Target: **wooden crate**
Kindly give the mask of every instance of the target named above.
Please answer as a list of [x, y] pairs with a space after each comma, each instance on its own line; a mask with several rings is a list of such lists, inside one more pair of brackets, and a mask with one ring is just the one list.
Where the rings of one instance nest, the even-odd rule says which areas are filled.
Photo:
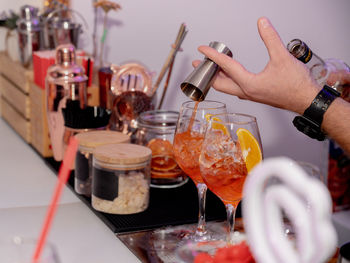
[[33, 75], [32, 71], [23, 67], [19, 62], [13, 61], [7, 56], [5, 52], [0, 52], [0, 83], [1, 105], [1, 117], [9, 123], [20, 136], [24, 138], [26, 142], [30, 143], [31, 138], [30, 119], [30, 108], [31, 110], [29, 95], [30, 88], [29, 83]]
[[47, 118], [45, 102], [46, 98], [46, 93], [44, 89], [42, 89], [33, 82], [30, 82], [30, 93], [31, 113], [30, 118], [31, 126], [31, 143], [34, 148], [44, 157], [50, 157], [53, 155], [51, 145], [48, 126], [47, 122]]
[[26, 119], [10, 104], [9, 103], [2, 95], [0, 98], [0, 104], [1, 110], [0, 110], [2, 118], [22, 137], [25, 141], [29, 143], [31, 139], [30, 121]]
[[2, 95], [12, 107], [16, 109], [24, 118], [29, 119], [30, 117], [30, 102], [29, 97], [27, 93], [25, 93], [5, 76], [4, 75], [0, 75], [0, 83], [1, 93]]
[[33, 71], [29, 69], [24, 68], [21, 64], [20, 62], [11, 60], [9, 56], [4, 52], [0, 52], [0, 72], [17, 87], [21, 90], [26, 94], [28, 94], [30, 89], [30, 80], [33, 79]]

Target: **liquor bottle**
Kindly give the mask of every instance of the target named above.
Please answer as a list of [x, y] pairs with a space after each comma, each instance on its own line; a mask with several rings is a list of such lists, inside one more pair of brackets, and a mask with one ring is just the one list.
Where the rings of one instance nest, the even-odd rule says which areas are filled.
[[[294, 39], [288, 43], [287, 48], [291, 54], [299, 60], [306, 64], [317, 83], [322, 87], [326, 84], [337, 90], [341, 95], [342, 98], [350, 103], [350, 85], [348, 84], [342, 85], [339, 78], [345, 72], [350, 72], [350, 68], [346, 63], [339, 59], [329, 58], [331, 59], [323, 59], [314, 53], [312, 51], [304, 42], [298, 39]], [[324, 152], [322, 158], [322, 162], [325, 166], [322, 168], [325, 181], [326, 179], [333, 201], [333, 210], [335, 211], [350, 208], [350, 159], [341, 148], [332, 140], [330, 139], [325, 141], [324, 146]]]

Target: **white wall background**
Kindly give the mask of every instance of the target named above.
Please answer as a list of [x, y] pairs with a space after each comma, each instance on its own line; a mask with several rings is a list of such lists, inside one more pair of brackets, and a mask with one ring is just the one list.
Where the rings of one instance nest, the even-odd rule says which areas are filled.
[[[177, 0], [173, 1], [161, 0], [150, 0], [146, 1], [138, 0], [118, 0], [123, 9], [116, 13], [110, 11], [110, 28], [107, 39], [106, 61], [117, 64], [132, 60], [140, 61], [158, 74], [170, 50], [170, 45], [175, 39], [180, 23], [185, 22], [189, 31], [182, 46], [184, 51], [177, 55], [168, 92], [162, 108], [168, 109], [179, 110], [180, 106], [187, 98], [181, 91], [179, 87], [180, 83], [192, 70], [191, 62], [195, 59], [202, 59], [202, 55], [197, 50], [198, 46], [214, 40], [223, 42], [231, 49], [235, 57], [248, 69], [253, 72], [260, 72], [268, 61], [268, 54], [257, 32], [256, 21], [261, 16], [268, 16], [282, 37], [285, 44], [293, 38], [299, 38], [305, 41], [312, 49], [317, 54], [324, 58], [334, 57], [342, 59], [349, 64], [350, 60], [350, 15], [350, 0], [296, 0], [292, 1], [280, 0]], [[211, 90], [206, 99], [218, 100], [226, 103], [230, 111], [252, 114], [257, 117], [263, 144], [265, 157], [284, 155], [300, 160], [311, 162], [321, 167], [323, 161], [321, 154], [323, 148], [321, 143], [309, 139], [304, 135], [296, 131], [291, 122], [295, 114], [267, 106], [243, 100]], [[92, 0], [72, 0], [72, 8], [80, 12], [88, 22], [91, 30], [93, 18]], [[5, 10], [16, 7], [21, 3], [30, 1], [14, 1], [0, 0], [0, 10]], [[91, 42], [86, 44], [86, 49], [91, 51]], [[38, 0], [31, 0], [37, 3], [41, 5], [42, 1]], [[99, 22], [102, 26], [102, 15]], [[103, 31], [99, 27], [99, 35]]]

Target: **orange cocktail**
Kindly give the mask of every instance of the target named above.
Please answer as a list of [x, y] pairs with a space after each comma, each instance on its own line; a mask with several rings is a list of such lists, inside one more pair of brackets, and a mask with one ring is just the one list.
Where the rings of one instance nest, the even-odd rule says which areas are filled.
[[200, 173], [199, 162], [199, 157], [202, 145], [204, 139], [204, 135], [199, 133], [188, 131], [184, 131], [186, 132], [180, 133], [175, 135], [174, 140], [174, 152], [178, 164], [181, 168], [196, 184], [203, 183], [203, 180]]
[[205, 200], [207, 188], [200, 174], [199, 159], [205, 132], [208, 122], [207, 116], [211, 114], [226, 113], [226, 107], [224, 103], [213, 101], [196, 102], [190, 101], [182, 104], [175, 133], [173, 146], [174, 154], [176, 161], [180, 167], [193, 181], [196, 185], [198, 191], [199, 209], [199, 218], [196, 231], [192, 238], [197, 241], [209, 239], [205, 224]]
[[232, 141], [230, 137], [224, 134], [220, 131], [214, 131], [207, 136], [211, 137], [206, 140], [205, 150], [201, 158], [201, 176], [203, 177], [204, 181], [212, 192], [216, 194], [226, 204], [230, 204], [237, 206], [242, 197], [243, 186], [248, 172], [243, 157], [239, 142]]
[[226, 208], [230, 232], [228, 236], [229, 243], [233, 241], [235, 211], [242, 197], [243, 186], [248, 173], [254, 166], [262, 160], [261, 144], [259, 131], [255, 117], [243, 114], [227, 113], [212, 116], [206, 131], [199, 160], [201, 175], [208, 188], [222, 200]]

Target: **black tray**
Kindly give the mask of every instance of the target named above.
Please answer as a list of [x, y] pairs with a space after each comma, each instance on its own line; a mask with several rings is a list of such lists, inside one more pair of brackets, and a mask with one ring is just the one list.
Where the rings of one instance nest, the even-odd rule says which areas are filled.
[[[78, 194], [74, 190], [74, 171], [72, 171], [67, 185], [109, 228], [115, 233], [119, 233], [132, 232], [153, 229], [166, 226], [172, 226], [192, 223], [196, 223], [198, 219], [198, 200], [197, 191], [194, 183], [190, 180], [184, 185], [180, 187], [171, 189], [167, 189], [151, 188], [150, 193], [150, 201], [149, 206], [144, 212], [128, 215], [116, 215], [104, 213], [95, 210], [91, 205], [91, 199]], [[221, 200], [208, 190], [206, 204], [206, 221], [219, 220], [226, 220], [226, 214], [225, 207]], [[45, 158], [45, 162], [57, 175], [60, 164], [52, 158]], [[237, 216], [240, 216], [240, 209], [238, 209]]]

